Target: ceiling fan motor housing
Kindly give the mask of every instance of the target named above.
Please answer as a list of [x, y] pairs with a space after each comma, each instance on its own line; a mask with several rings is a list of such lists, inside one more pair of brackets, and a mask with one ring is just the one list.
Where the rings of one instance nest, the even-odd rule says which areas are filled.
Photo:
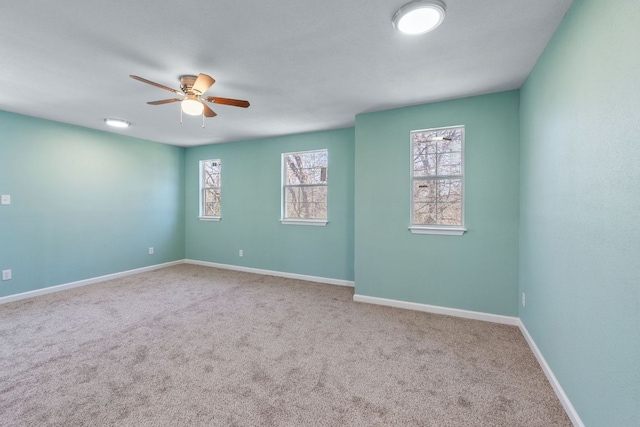
[[197, 76], [191, 75], [182, 75], [184, 76], [180, 76], [180, 86], [182, 91], [186, 94], [194, 93], [192, 89], [195, 82], [197, 78]]

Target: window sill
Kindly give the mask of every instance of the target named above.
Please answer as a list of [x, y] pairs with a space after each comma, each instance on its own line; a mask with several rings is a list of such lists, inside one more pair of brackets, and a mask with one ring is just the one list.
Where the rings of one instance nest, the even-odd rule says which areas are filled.
[[280, 222], [284, 225], [298, 225], [321, 226], [326, 226], [328, 222], [327, 220], [316, 220], [294, 219], [281, 219]]
[[221, 220], [221, 217], [211, 217], [201, 216], [197, 218], [199, 219], [197, 220], [204, 221], [212, 221], [217, 222]]
[[448, 227], [422, 226], [410, 226], [409, 229], [413, 234], [420, 234], [443, 235], [451, 235], [460, 236], [467, 231], [465, 228], [459, 227]]

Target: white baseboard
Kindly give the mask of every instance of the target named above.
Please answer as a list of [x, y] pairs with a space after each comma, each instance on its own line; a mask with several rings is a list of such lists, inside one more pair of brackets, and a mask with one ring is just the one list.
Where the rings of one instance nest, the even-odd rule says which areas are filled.
[[52, 286], [22, 293], [0, 297], [0, 305], [24, 299], [52, 293], [97, 283], [144, 272], [155, 270], [185, 263], [246, 272], [301, 280], [328, 284], [349, 287], [354, 287], [354, 282], [345, 280], [297, 274], [252, 268], [194, 260], [183, 260], [174, 261], [140, 268], [106, 275], [82, 280], [74, 282]]
[[131, 270], [101, 276], [68, 283], [44, 288], [17, 294], [1, 297], [0, 298], [0, 305], [11, 302], [70, 289], [106, 281], [131, 275], [155, 270], [184, 263], [184, 260], [179, 260], [160, 264], [154, 265]]
[[584, 424], [554, 374], [522, 321], [518, 318], [518, 325], [522, 333], [546, 376], [569, 418], [575, 427], [584, 427]]
[[515, 317], [471, 311], [459, 309], [423, 304], [390, 299], [367, 296], [354, 294], [353, 301], [406, 309], [431, 313], [484, 321], [517, 326], [519, 325], [519, 319]]
[[203, 261], [187, 259], [183, 262], [190, 264], [205, 266], [236, 271], [252, 273], [300, 280], [349, 287], [354, 287], [356, 284], [352, 281], [314, 276], [291, 273], [253, 268], [240, 266]]

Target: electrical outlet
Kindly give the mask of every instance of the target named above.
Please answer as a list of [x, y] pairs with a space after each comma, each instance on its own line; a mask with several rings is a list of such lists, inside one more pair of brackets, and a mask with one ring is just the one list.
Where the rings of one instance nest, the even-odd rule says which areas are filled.
[[12, 277], [12, 272], [9, 268], [8, 270], [2, 270], [2, 280], [10, 280]]
[[154, 253], [154, 249], [153, 247], [149, 247], [148, 253], [150, 254], [148, 255], [153, 255]]
[[526, 296], [525, 292], [522, 292], [522, 306], [525, 307], [526, 307]]
[[0, 198], [0, 204], [5, 205], [10, 205], [11, 203], [11, 196], [9, 195], [1, 195]]
[[242, 249], [240, 249], [239, 252], [239, 257], [243, 257], [244, 254]]

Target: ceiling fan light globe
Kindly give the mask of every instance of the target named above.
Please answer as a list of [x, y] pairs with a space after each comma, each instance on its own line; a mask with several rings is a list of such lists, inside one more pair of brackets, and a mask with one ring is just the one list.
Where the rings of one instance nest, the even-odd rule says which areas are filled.
[[192, 99], [186, 99], [181, 102], [181, 107], [183, 112], [188, 115], [197, 116], [202, 114], [204, 109], [203, 104], [199, 101]]

